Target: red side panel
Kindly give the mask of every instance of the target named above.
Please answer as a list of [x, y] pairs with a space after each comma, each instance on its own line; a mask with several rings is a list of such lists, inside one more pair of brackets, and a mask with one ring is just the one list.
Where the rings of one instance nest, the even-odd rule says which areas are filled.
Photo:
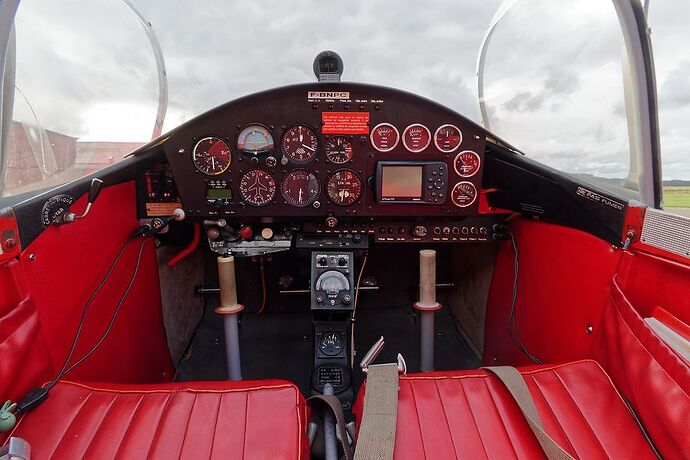
[[[86, 219], [71, 224], [48, 228], [22, 252], [21, 263], [27, 278], [27, 289], [35, 303], [48, 350], [48, 357], [54, 368], [60, 368], [66, 356], [79, 321], [84, 304], [102, 278], [126, 239], [138, 225], [135, 207], [135, 187], [133, 181], [105, 188]], [[118, 382], [158, 382], [172, 379], [172, 367], [166, 343], [162, 319], [159, 281], [153, 239], [146, 242], [138, 275], [107, 339], [94, 354], [66, 377], [73, 379], [94, 380]], [[106, 284], [90, 307], [75, 357], [81, 356], [95, 343], [104, 331], [133, 271], [139, 244], [138, 240], [131, 243]], [[78, 212], [86, 205], [84, 196], [72, 206]]]
[[592, 355], [608, 370], [617, 386], [629, 399], [656, 445], [665, 458], [681, 458], [683, 454], [690, 452], [690, 437], [687, 430], [690, 419], [690, 367], [661, 340], [646, 324], [621, 289], [620, 285], [614, 280], [613, 289], [605, 310], [601, 328], [598, 333]]
[[28, 297], [25, 287], [20, 265], [17, 260], [11, 260], [0, 265], [0, 399], [4, 402], [7, 398], [16, 401], [23, 396], [27, 389], [45, 382], [54, 371], [49, 360], [45, 359], [47, 351], [42, 334], [38, 316], [32, 299]]
[[[592, 343], [592, 335], [587, 332], [588, 327], [598, 328], [602, 309], [609, 292], [611, 279], [617, 267], [621, 251], [612, 249], [609, 244], [587, 233], [560, 226], [519, 218], [511, 221], [510, 227], [515, 237], [519, 253], [519, 280], [516, 318], [522, 340], [529, 351], [545, 362], [560, 362], [577, 360], [586, 357]], [[484, 365], [508, 364], [515, 365], [531, 364], [531, 360], [515, 347], [509, 336], [509, 314], [512, 296], [514, 255], [510, 240], [502, 243], [497, 259], [488, 302], [484, 354]]]

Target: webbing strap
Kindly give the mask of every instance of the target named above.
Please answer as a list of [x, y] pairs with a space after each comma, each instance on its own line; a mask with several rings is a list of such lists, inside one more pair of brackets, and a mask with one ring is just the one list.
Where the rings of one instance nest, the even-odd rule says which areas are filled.
[[343, 451], [344, 456], [346, 460], [353, 460], [353, 456], [348, 441], [345, 418], [341, 404], [338, 398], [332, 395], [315, 395], [307, 398], [307, 403], [311, 404], [316, 401], [321, 403], [334, 414], [336, 421], [336, 427]]
[[362, 420], [358, 435], [355, 453], [355, 460], [392, 460], [393, 456], [395, 441], [397, 417], [398, 389], [398, 364], [383, 364], [381, 365], [370, 365], [368, 368]]
[[501, 380], [519, 407], [526, 419], [529, 426], [535, 435], [544, 452], [549, 460], [574, 460], [574, 458], [567, 452], [552, 438], [544, 431], [543, 424], [541, 419], [537, 411], [536, 406], [522, 375], [514, 367], [506, 366], [492, 366], [482, 368], [491, 372]]

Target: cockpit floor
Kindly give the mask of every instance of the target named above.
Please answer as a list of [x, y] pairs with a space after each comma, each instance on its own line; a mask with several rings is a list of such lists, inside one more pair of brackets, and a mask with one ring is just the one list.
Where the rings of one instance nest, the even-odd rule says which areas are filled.
[[[312, 316], [310, 312], [274, 313], [269, 311], [262, 314], [244, 313], [241, 318], [240, 335], [243, 379], [281, 378], [294, 382], [306, 396], [310, 393], [310, 376], [313, 364]], [[375, 362], [394, 362], [398, 353], [402, 353], [406, 360], [409, 372], [418, 372], [420, 364], [420, 337], [417, 317], [410, 306], [363, 309], [357, 312], [356, 341], [358, 362], [371, 345], [381, 336], [385, 337], [386, 345]], [[176, 380], [180, 381], [201, 380], [224, 380], [227, 375], [222, 319], [208, 311], [198, 328], [189, 351], [178, 366]], [[479, 367], [481, 361], [470, 349], [456, 329], [455, 322], [447, 307], [437, 312], [436, 320], [435, 365], [437, 370], [466, 369]], [[363, 380], [363, 372], [356, 370], [354, 374], [355, 391]]]

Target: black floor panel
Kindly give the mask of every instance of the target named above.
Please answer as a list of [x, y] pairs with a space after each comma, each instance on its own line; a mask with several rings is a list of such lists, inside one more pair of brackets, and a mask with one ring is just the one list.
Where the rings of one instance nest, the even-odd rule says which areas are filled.
[[[243, 379], [279, 378], [293, 381], [305, 395], [309, 394], [310, 378], [313, 356], [312, 317], [309, 311], [290, 313], [273, 313], [269, 312], [262, 314], [246, 313], [241, 316], [240, 335]], [[418, 372], [420, 364], [420, 335], [417, 315], [410, 306], [370, 309], [363, 309], [357, 313], [356, 331], [357, 363], [375, 341], [381, 336], [385, 336], [386, 344], [376, 363], [394, 362], [398, 353], [402, 353], [407, 361], [409, 372]], [[209, 311], [200, 325], [189, 351], [178, 367], [177, 381], [200, 380], [224, 380], [227, 375], [222, 323], [222, 318]], [[456, 330], [454, 319], [445, 307], [436, 313], [435, 364], [437, 370], [477, 368], [480, 364]], [[357, 368], [354, 373], [354, 380], [357, 388], [363, 379], [363, 374]]]

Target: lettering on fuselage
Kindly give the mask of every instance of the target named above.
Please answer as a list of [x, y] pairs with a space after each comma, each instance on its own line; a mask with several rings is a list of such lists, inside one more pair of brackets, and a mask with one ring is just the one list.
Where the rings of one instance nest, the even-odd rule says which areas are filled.
[[308, 99], [326, 99], [349, 100], [350, 98], [350, 93], [346, 91], [308, 91], [308, 96], [307, 94]]
[[620, 211], [624, 209], [624, 205], [623, 204], [606, 197], [602, 195], [582, 187], [578, 186], [576, 194], [583, 197], [610, 207]]

